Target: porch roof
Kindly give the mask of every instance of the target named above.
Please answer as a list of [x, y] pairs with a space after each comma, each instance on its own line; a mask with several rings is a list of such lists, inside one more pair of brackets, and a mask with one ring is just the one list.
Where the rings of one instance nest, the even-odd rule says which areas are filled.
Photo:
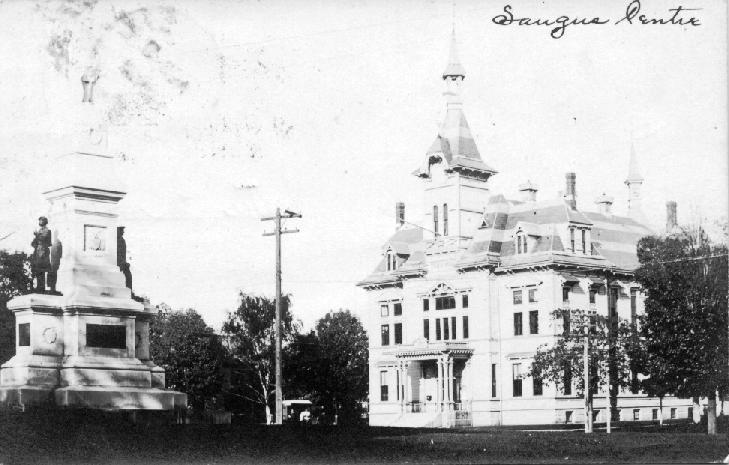
[[403, 348], [395, 352], [395, 356], [400, 359], [432, 359], [445, 354], [455, 356], [461, 356], [468, 357], [474, 352], [467, 342], [438, 342], [436, 343], [427, 343], [423, 345], [418, 344], [413, 347]]

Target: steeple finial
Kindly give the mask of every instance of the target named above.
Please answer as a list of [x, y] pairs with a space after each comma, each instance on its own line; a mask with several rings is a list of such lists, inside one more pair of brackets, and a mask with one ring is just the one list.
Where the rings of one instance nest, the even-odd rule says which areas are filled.
[[630, 156], [628, 177], [625, 181], [626, 186], [632, 183], [642, 183], [644, 180], [639, 171], [635, 149], [633, 142], [631, 140]]
[[465, 79], [465, 70], [460, 61], [457, 51], [455, 29], [455, 24], [453, 24], [452, 36], [451, 39], [448, 64], [441, 77], [445, 80], [449, 78], [453, 80], [460, 78], [461, 80]]

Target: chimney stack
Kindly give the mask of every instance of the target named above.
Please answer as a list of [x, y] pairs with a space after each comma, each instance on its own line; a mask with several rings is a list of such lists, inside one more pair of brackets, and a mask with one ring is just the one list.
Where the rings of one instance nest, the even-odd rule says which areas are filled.
[[530, 181], [528, 179], [527, 182], [519, 186], [519, 190], [521, 193], [521, 200], [525, 202], [536, 202], [536, 194], [538, 190], [538, 187]]
[[402, 202], [397, 202], [396, 205], [396, 222], [398, 226], [402, 226], [405, 222], [405, 204]]
[[677, 203], [674, 201], [667, 201], [666, 204], [666, 232], [670, 233], [677, 229], [678, 225], [677, 224]]
[[612, 215], [611, 209], [614, 199], [614, 198], [603, 193], [602, 195], [595, 200], [595, 202], [598, 206], [599, 212], [604, 215], [608, 216]]
[[576, 174], [573, 172], [567, 172], [566, 175], [566, 189], [565, 198], [567, 202], [571, 209], [576, 210]]

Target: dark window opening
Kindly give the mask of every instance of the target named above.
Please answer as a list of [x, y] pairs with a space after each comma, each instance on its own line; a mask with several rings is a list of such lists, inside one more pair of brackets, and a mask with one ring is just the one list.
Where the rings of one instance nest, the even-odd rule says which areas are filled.
[[436, 319], [435, 321], [436, 325], [435, 329], [436, 333], [436, 340], [441, 340], [441, 321], [440, 319]]
[[562, 298], [563, 302], [569, 302], [570, 287], [566, 286], [565, 285], [562, 289]]
[[514, 290], [513, 293], [513, 304], [515, 305], [522, 304], [522, 291], [520, 290]]
[[522, 397], [522, 388], [521, 367], [521, 363], [517, 363], [512, 365], [513, 381], [513, 397]]
[[443, 204], [443, 234], [444, 236], [448, 236], [448, 213], [447, 204]]
[[631, 324], [635, 325], [636, 324], [637, 312], [637, 290], [635, 289], [631, 289], [630, 292], [630, 298], [631, 320]]
[[491, 396], [496, 398], [497, 394], [497, 390], [496, 375], [497, 371], [496, 368], [496, 364], [492, 364], [491, 367]]
[[452, 318], [451, 316], [451, 333], [452, 331], [451, 337], [452, 335], [451, 339], [457, 339], [456, 318], [454, 315]]
[[381, 325], [381, 346], [385, 346], [389, 345], [389, 325]]
[[435, 236], [438, 236], [438, 206], [434, 204], [433, 209], [433, 219], [434, 225], [433, 229]]
[[429, 328], [430, 328], [428, 319], [424, 319], [423, 322], [423, 336], [426, 341], [430, 341], [430, 335]]
[[572, 395], [572, 376], [571, 369], [569, 365], [565, 365], [564, 369], [563, 380], [563, 395]]
[[535, 310], [529, 312], [529, 318], [530, 334], [538, 334], [539, 330], [538, 316], [538, 312], [539, 311]]
[[533, 376], [532, 380], [533, 386], [533, 395], [535, 396], [539, 396], [543, 395], [543, 384], [542, 379], [536, 376]]
[[395, 323], [394, 326], [394, 343], [397, 344], [402, 344], [402, 323]]
[[582, 229], [584, 230], [581, 230], [581, 241], [583, 255], [587, 250], [586, 247], [586, 230]]
[[385, 371], [381, 371], [380, 374], [380, 397], [381, 401], [388, 401], [388, 393], [387, 376], [387, 372]]
[[395, 303], [394, 306], [393, 312], [394, 316], [401, 316], [402, 314], [402, 303], [398, 302], [399, 303]]
[[436, 310], [456, 309], [456, 305], [455, 296], [443, 296], [441, 297], [436, 297]]
[[468, 308], [468, 296], [467, 294], [463, 294], [462, 297], [462, 308]]
[[596, 296], [597, 290], [594, 288], [590, 288], [589, 293], [589, 303], [591, 304], [595, 304], [596, 302]]
[[429, 309], [429, 304], [430, 300], [428, 298], [424, 298], [423, 301], [423, 311], [428, 311]]
[[522, 335], [522, 313], [514, 313], [513, 320], [514, 331], [514, 335], [517, 336]]
[[448, 318], [443, 318], [443, 339], [446, 340], [450, 339], [449, 334], [449, 323]]
[[468, 322], [468, 316], [463, 316], [462, 319], [463, 327], [462, 334], [463, 332], [463, 337], [464, 339], [468, 339], [469, 335]]
[[571, 318], [569, 312], [564, 312], [563, 317], [563, 335], [567, 337], [570, 333], [571, 329]]

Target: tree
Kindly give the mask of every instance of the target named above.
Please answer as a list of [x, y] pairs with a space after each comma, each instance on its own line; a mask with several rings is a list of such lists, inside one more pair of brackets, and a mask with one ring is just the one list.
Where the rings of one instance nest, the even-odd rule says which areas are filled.
[[359, 319], [348, 310], [341, 310], [337, 312], [331, 312], [319, 320], [316, 327], [317, 336], [319, 341], [320, 367], [317, 379], [318, 383], [317, 388], [320, 397], [319, 401], [326, 411], [334, 414], [340, 423], [356, 421], [361, 410], [360, 403], [367, 398], [368, 388], [368, 340], [366, 332]]
[[726, 394], [729, 381], [729, 365], [727, 325], [727, 247], [723, 244], [713, 244], [700, 227], [693, 231], [687, 230], [665, 237], [648, 236], [638, 242], [638, 258], [641, 264], [636, 273], [636, 279], [646, 291], [646, 315], [641, 330], [646, 342], [646, 361], [643, 374], [654, 380], [649, 383], [679, 397], [708, 397], [708, 434], [716, 434], [716, 396]]
[[196, 411], [202, 411], [207, 401], [215, 399], [221, 394], [224, 375], [222, 369], [227, 356], [226, 351], [220, 339], [195, 310], [189, 309], [184, 311], [161, 312], [152, 319], [150, 326], [150, 354], [154, 363], [165, 368], [167, 387], [187, 393], [189, 405]]
[[28, 257], [24, 252], [10, 252], [0, 249], [0, 363], [4, 363], [15, 354], [15, 326], [13, 313], [7, 309], [7, 302], [14, 297], [30, 292], [32, 284], [32, 279]]
[[[532, 377], [553, 383], [559, 390], [571, 389], [573, 384], [579, 396], [587, 395], [586, 432], [592, 432], [593, 395], [610, 384], [610, 370], [614, 370], [614, 383], [622, 387], [630, 385], [630, 359], [629, 355], [634, 339], [630, 324], [624, 321], [615, 322], [612, 332], [607, 316], [590, 314], [580, 309], [565, 308], [552, 311], [553, 320], [562, 322], [562, 332], [555, 336], [555, 342], [541, 345], [536, 352], [530, 374]], [[589, 389], [585, 389], [584, 362], [585, 344], [588, 340], [589, 368]], [[585, 336], [589, 327], [589, 337]]]
[[[240, 362], [243, 368], [249, 372], [243, 379], [248, 380], [243, 388], [242, 394], [263, 407], [265, 411], [267, 422], [272, 423], [271, 402], [275, 392], [275, 300], [259, 296], [247, 295], [241, 292], [239, 305], [236, 311], [229, 313], [223, 325], [223, 332], [226, 338], [231, 355]], [[289, 295], [282, 298], [282, 342], [290, 342], [298, 327], [298, 323], [294, 321], [289, 310], [290, 304]]]

